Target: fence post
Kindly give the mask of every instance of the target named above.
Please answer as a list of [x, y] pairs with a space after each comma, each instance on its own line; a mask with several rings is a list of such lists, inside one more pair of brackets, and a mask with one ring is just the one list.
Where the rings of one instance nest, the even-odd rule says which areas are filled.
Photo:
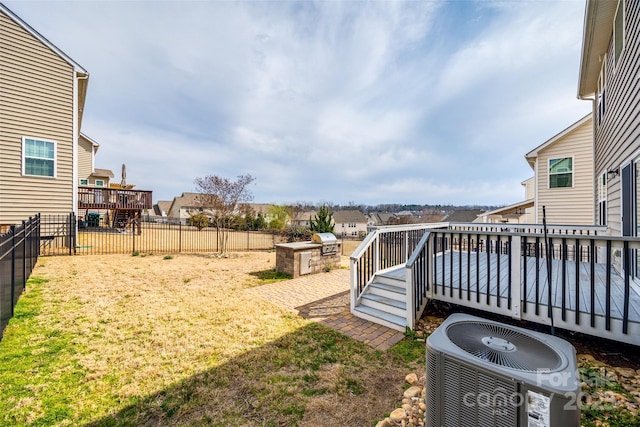
[[37, 253], [36, 256], [39, 257], [41, 252], [40, 244], [41, 228], [41, 215], [39, 212], [36, 216], [37, 220], [36, 237], [34, 244], [36, 248]]
[[134, 219], [132, 226], [133, 244], [132, 242], [133, 247], [132, 249], [132, 253], [135, 253], [136, 249], [136, 219]]
[[14, 314], [15, 294], [15, 276], [16, 272], [15, 265], [15, 252], [16, 248], [15, 246], [16, 242], [15, 229], [15, 225], [10, 225], [10, 232], [12, 235], [11, 263], [11, 318]]
[[[512, 271], [512, 279], [509, 285], [511, 287], [512, 309], [512, 317], [516, 319], [521, 319], [522, 314], [521, 311], [521, 303], [522, 299], [521, 290], [522, 283], [521, 270], [521, 261], [522, 257], [527, 255], [522, 253], [522, 243], [520, 235], [513, 235], [509, 248], [510, 252], [510, 259]], [[525, 270], [524, 275], [528, 274]]]
[[67, 223], [68, 229], [68, 239], [69, 251], [69, 255], [72, 255], [72, 246], [73, 242], [72, 229], [73, 211], [68, 216], [68, 225]]
[[27, 278], [26, 269], [26, 221], [22, 221], [22, 231], [24, 236], [23, 239], [22, 243], [23, 273], [23, 292], [26, 287]]
[[183, 220], [179, 219], [179, 244], [178, 253], [181, 253], [182, 251], [182, 221]]

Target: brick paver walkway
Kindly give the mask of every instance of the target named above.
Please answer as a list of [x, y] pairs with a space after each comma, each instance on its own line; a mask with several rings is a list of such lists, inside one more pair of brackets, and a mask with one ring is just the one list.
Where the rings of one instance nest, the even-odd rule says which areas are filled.
[[403, 333], [394, 330], [354, 316], [350, 313], [349, 300], [349, 270], [338, 269], [329, 272], [310, 275], [265, 285], [250, 289], [256, 295], [281, 307], [292, 310], [306, 318], [321, 323], [357, 340], [366, 343], [379, 350], [386, 350], [398, 342], [403, 338]]

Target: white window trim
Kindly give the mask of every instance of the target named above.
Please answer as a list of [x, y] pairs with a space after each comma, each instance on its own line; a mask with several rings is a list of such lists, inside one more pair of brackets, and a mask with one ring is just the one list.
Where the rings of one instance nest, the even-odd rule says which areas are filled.
[[[88, 186], [89, 184], [89, 180], [87, 179], [79, 179], [79, 185], [84, 186]], [[83, 182], [84, 180], [84, 184]]]
[[[556, 190], [560, 189], [573, 188], [575, 187], [575, 177], [576, 167], [575, 160], [574, 156], [560, 156], [553, 157], [549, 157], [547, 160], [547, 188], [551, 190]], [[571, 186], [567, 187], [551, 187], [551, 178], [550, 180], [551, 175], [550, 168], [551, 168], [550, 164], [551, 160], [560, 159], [564, 159], [566, 158], [571, 158], [572, 169], [571, 172], [572, 177], [571, 182]]]
[[[50, 179], [57, 179], [57, 167], [58, 163], [57, 156], [57, 142], [49, 139], [35, 137], [23, 136], [22, 139], [22, 176], [37, 178]], [[54, 161], [53, 170], [53, 176], [34, 175], [26, 173], [26, 140], [36, 140], [43, 141], [48, 143], [52, 143], [54, 147], [54, 152], [53, 163]], [[52, 160], [48, 158], [44, 160]]]
[[[105, 187], [105, 181], [103, 180], [95, 180], [94, 186], [95, 185], [97, 187]], [[98, 182], [99, 182], [103, 183], [99, 185]]]

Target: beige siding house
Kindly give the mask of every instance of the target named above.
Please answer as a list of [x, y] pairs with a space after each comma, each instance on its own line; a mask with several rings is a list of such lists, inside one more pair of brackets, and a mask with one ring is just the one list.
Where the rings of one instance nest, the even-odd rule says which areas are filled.
[[88, 72], [0, 3], [0, 92], [0, 189], [0, 225], [15, 224], [39, 212], [45, 214], [64, 214], [77, 210], [79, 132], [87, 85]]
[[[594, 207], [592, 118], [589, 114], [525, 155], [526, 160], [534, 171], [534, 202], [533, 223], [542, 223], [543, 217], [543, 207], [546, 207], [546, 219], [548, 224], [571, 224], [592, 225], [595, 220]], [[531, 182], [527, 191], [531, 192]]]
[[332, 212], [334, 223], [334, 233], [336, 236], [347, 237], [364, 237], [367, 233], [369, 220], [361, 211], [352, 209], [350, 210], [343, 210]]
[[79, 138], [78, 151], [78, 169], [79, 185], [88, 185], [88, 180], [90, 176], [94, 171], [95, 165], [95, 155], [99, 148], [99, 144], [89, 137], [81, 133]]
[[598, 1], [588, 0], [586, 6], [582, 53], [578, 86], [578, 97], [592, 102], [594, 121], [594, 160], [596, 197], [595, 204], [597, 223], [608, 226], [609, 235], [638, 236], [640, 196], [640, 79], [640, 1]]

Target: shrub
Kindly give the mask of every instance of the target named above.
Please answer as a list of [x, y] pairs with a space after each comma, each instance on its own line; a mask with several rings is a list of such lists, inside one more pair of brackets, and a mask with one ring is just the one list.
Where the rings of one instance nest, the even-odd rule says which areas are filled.
[[210, 218], [205, 214], [203, 213], [198, 213], [190, 216], [189, 220], [189, 224], [197, 228], [199, 231], [206, 227], [210, 226], [211, 222]]

